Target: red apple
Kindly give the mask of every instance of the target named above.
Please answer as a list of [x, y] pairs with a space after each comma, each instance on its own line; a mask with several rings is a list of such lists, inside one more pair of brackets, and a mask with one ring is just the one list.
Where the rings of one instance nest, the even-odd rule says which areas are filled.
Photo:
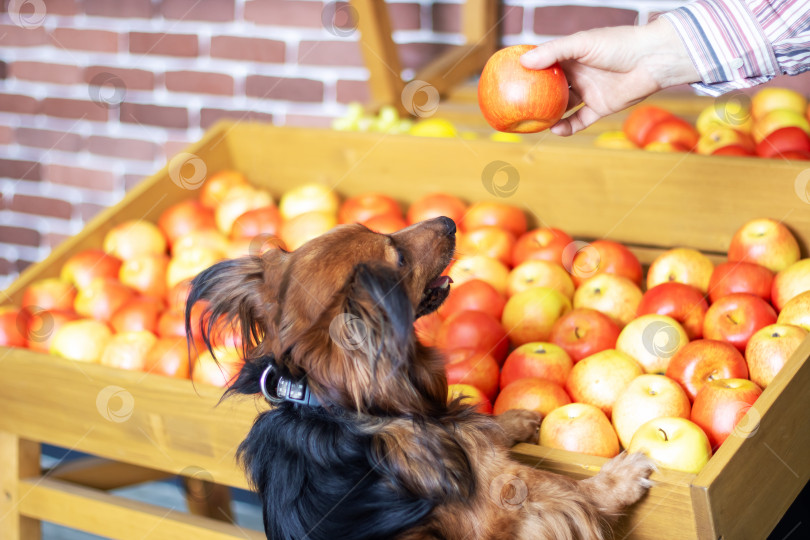
[[30, 349], [47, 353], [49, 352], [55, 335], [58, 331], [65, 323], [78, 319], [79, 317], [74, 311], [51, 311], [41, 310], [30, 312], [27, 319], [26, 330], [26, 340], [25, 345]]
[[677, 382], [663, 375], [653, 374], [645, 374], [634, 379], [617, 399], [612, 410], [612, 422], [622, 446], [627, 448], [639, 427], [652, 419], [662, 417], [679, 417], [689, 419], [691, 407], [689, 398]]
[[498, 51], [489, 58], [479, 79], [478, 96], [479, 106], [487, 122], [498, 131], [518, 133], [533, 133], [547, 129], [559, 121], [566, 109], [568, 102], [568, 83], [561, 67], [556, 63], [546, 69], [536, 70], [523, 67], [520, 62], [521, 55], [533, 49], [533, 45], [516, 45]]
[[575, 288], [573, 280], [563, 267], [558, 264], [542, 260], [527, 260], [516, 267], [509, 273], [507, 288], [507, 295], [512, 296], [529, 288], [541, 286], [555, 289], [569, 299], [573, 298]]
[[646, 146], [652, 143], [667, 143], [679, 145], [688, 150], [694, 148], [697, 144], [699, 137], [697, 129], [683, 119], [673, 116], [674, 117], [664, 119], [652, 126], [647, 133], [642, 146]]
[[249, 183], [242, 173], [230, 170], [223, 170], [209, 176], [205, 181], [200, 189], [200, 202], [205, 206], [212, 209], [219, 205], [225, 198], [228, 192], [235, 186], [243, 186]]
[[157, 337], [148, 331], [141, 330], [118, 333], [112, 336], [108, 342], [98, 363], [111, 367], [137, 371], [143, 371], [145, 364], [146, 356], [157, 341]]
[[193, 364], [192, 381], [199, 383], [204, 383], [219, 387], [227, 387], [236, 377], [241, 369], [244, 362], [240, 356], [238, 350], [234, 348], [218, 348], [214, 350], [213, 358], [210, 351], [206, 350], [201, 353]]
[[343, 224], [348, 223], [363, 223], [376, 216], [391, 214], [402, 217], [402, 212], [398, 202], [389, 196], [377, 193], [366, 193], [346, 199], [341, 206], [338, 213], [338, 222]]
[[414, 330], [417, 338], [420, 343], [425, 346], [430, 347], [436, 346], [436, 337], [443, 321], [436, 311], [427, 315], [422, 316], [414, 322]]
[[559, 407], [549, 413], [541, 423], [539, 441], [542, 446], [610, 458], [616, 456], [619, 452], [619, 444], [617, 436], [607, 417], [603, 411], [596, 407], [585, 403], [573, 403]]
[[613, 349], [609, 349], [590, 356], [575, 364], [569, 376], [565, 388], [574, 401], [591, 404], [600, 408], [610, 418], [613, 405], [618, 397], [630, 383], [634, 379], [643, 373], [642, 367], [635, 359], [624, 353]]
[[162, 213], [158, 220], [157, 224], [171, 245], [176, 239], [194, 231], [215, 228], [214, 212], [196, 200], [190, 199], [175, 204], [171, 206]]
[[637, 309], [637, 315], [655, 314], [664, 315], [671, 317], [681, 324], [690, 340], [702, 338], [705, 315], [709, 307], [703, 294], [699, 290], [692, 286], [676, 282], [665, 282], [651, 288], [645, 292]]
[[149, 351], [145, 357], [143, 370], [148, 373], [158, 374], [171, 377], [183, 379], [187, 379], [189, 375], [191, 363], [188, 346], [185, 338], [178, 337], [174, 338], [160, 338]]
[[294, 250], [310, 240], [328, 231], [337, 225], [336, 217], [334, 213], [319, 211], [314, 211], [296, 215], [284, 221], [280, 227], [279, 236], [290, 250]]
[[527, 260], [542, 260], [557, 264], [562, 266], [562, 255], [566, 247], [573, 242], [572, 238], [562, 230], [546, 227], [531, 230], [525, 233], [518, 238], [513, 248], [512, 255], [512, 265], [516, 267]]
[[239, 216], [233, 223], [231, 230], [230, 237], [232, 240], [245, 239], [252, 239], [259, 235], [278, 236], [281, 225], [282, 219], [278, 208], [274, 205], [268, 205], [247, 211]]
[[0, 307], [0, 346], [7, 347], [26, 347], [26, 338], [24, 330], [28, 317], [26, 312], [7, 306]]
[[746, 223], [733, 236], [728, 253], [728, 258], [730, 262], [742, 261], [755, 263], [764, 266], [773, 272], [779, 272], [799, 260], [800, 252], [797, 240], [784, 224], [772, 219], [756, 219]]
[[721, 147], [711, 152], [711, 155], [720, 156], [732, 156], [753, 157], [754, 153], [749, 150], [745, 147], [740, 145], [730, 145]]
[[527, 229], [527, 221], [524, 212], [518, 207], [499, 202], [487, 201], [481, 201], [472, 204], [463, 216], [461, 225], [464, 232], [468, 232], [486, 226], [498, 227], [511, 233], [516, 238], [524, 234]]
[[658, 107], [646, 105], [641, 105], [632, 109], [628, 115], [623, 125], [623, 131], [632, 142], [638, 146], [644, 146], [648, 133], [654, 125], [664, 120], [670, 119], [674, 117], [672, 113], [664, 109]]
[[175, 253], [169, 261], [165, 273], [166, 286], [169, 290], [182, 281], [193, 279], [198, 274], [224, 258], [224, 253], [211, 248], [201, 246], [199, 247], [186, 248], [181, 251]]
[[85, 317], [90, 317], [102, 321], [109, 321], [113, 314], [121, 307], [135, 296], [135, 292], [116, 279], [95, 278], [89, 286], [79, 291], [74, 302], [75, 312]]
[[461, 348], [470, 348], [482, 353], [489, 354], [497, 361], [499, 365], [503, 363], [508, 350], [508, 342], [506, 333], [498, 320], [486, 313], [477, 311], [462, 311], [445, 320], [438, 332], [436, 338], [436, 346], [445, 351]]
[[723, 263], [717, 266], [712, 274], [709, 286], [709, 297], [712, 303], [725, 296], [735, 293], [747, 293], [756, 295], [767, 301], [771, 301], [771, 289], [774, 276], [772, 272], [763, 266], [753, 263], [738, 261]]
[[[713, 449], [719, 447], [732, 433], [762, 392], [761, 388], [749, 380], [738, 378], [731, 378], [711, 381], [702, 387], [695, 398], [691, 413], [691, 420], [703, 429], [708, 437]], [[752, 412], [740, 431], [741, 437], [750, 436], [757, 427], [758, 418], [756, 411]]]
[[116, 257], [108, 254], [101, 250], [93, 249], [89, 249], [78, 253], [70, 257], [62, 267], [60, 275], [62, 279], [68, 281], [78, 289], [86, 288], [95, 277], [107, 278], [117, 278], [122, 261]]
[[642, 267], [637, 257], [625, 246], [617, 242], [606, 240], [597, 240], [578, 249], [569, 248], [563, 256], [563, 266], [567, 268], [578, 286], [594, 275], [606, 273], [625, 277], [637, 285], [641, 285], [642, 279]]
[[159, 254], [165, 254], [167, 245], [165, 236], [157, 226], [144, 220], [128, 220], [112, 228], [104, 237], [103, 246], [104, 251], [122, 260], [129, 259], [144, 255]]
[[472, 349], [456, 349], [445, 352], [445, 367], [448, 385], [460, 383], [472, 385], [481, 391], [490, 401], [494, 400], [499, 388], [498, 375], [499, 365], [491, 355]]
[[749, 339], [756, 331], [777, 321], [777, 314], [771, 306], [761, 298], [752, 294], [736, 293], [723, 297], [711, 305], [705, 316], [703, 336], [709, 339], [720, 339], [730, 342], [741, 351], [744, 351]]
[[491, 403], [482, 392], [473, 386], [465, 384], [450, 384], [448, 387], [448, 402], [458, 399], [463, 403], [473, 405], [478, 412], [484, 414], [492, 414], [493, 409]]
[[169, 262], [169, 256], [162, 254], [145, 255], [129, 259], [123, 262], [118, 277], [123, 284], [146, 296], [161, 298], [167, 294], [167, 273]]
[[749, 371], [750, 379], [761, 387], [766, 388], [791, 356], [808, 335], [808, 331], [800, 327], [786, 324], [774, 324], [762, 328], [752, 336], [746, 347], [745, 356]]
[[500, 387], [504, 388], [514, 381], [524, 378], [537, 378], [551, 381], [563, 386], [566, 382], [573, 366], [573, 362], [564, 349], [551, 343], [535, 342], [519, 346], [510, 353], [503, 365], [500, 376]]
[[416, 201], [408, 208], [407, 215], [407, 223], [412, 224], [442, 216], [448, 217], [454, 221], [459, 229], [463, 217], [467, 209], [467, 204], [457, 197], [443, 193], [434, 193], [422, 197]]
[[535, 411], [545, 417], [552, 411], [564, 405], [571, 403], [571, 399], [560, 385], [548, 380], [536, 378], [522, 378], [511, 383], [502, 389], [493, 407], [493, 414], [498, 415], [512, 409], [523, 409]]
[[511, 262], [511, 254], [515, 239], [514, 235], [510, 232], [498, 227], [490, 226], [486, 226], [468, 231], [462, 234], [457, 238], [456, 253], [459, 256], [463, 256], [482, 255], [496, 259], [508, 266]]
[[617, 340], [616, 349], [625, 353], [639, 362], [646, 373], [664, 373], [671, 359], [677, 351], [688, 343], [689, 339], [683, 327], [676, 321], [668, 316], [652, 314], [647, 314], [639, 317], [627, 324], [621, 332]]
[[267, 191], [248, 185], [243, 186], [236, 186], [230, 189], [226, 194], [224, 199], [214, 208], [215, 216], [215, 222], [218, 230], [227, 237], [231, 234], [233, 225], [238, 218], [248, 211], [268, 206], [274, 204], [271, 196]]
[[141, 297], [133, 297], [114, 312], [109, 322], [114, 330], [118, 333], [132, 331], [140, 331], [145, 330], [153, 333], [157, 333], [158, 322], [160, 315], [163, 310], [163, 304], [161, 300], [150, 297]]
[[391, 234], [407, 227], [407, 224], [405, 220], [401, 215], [391, 214], [381, 214], [373, 217], [362, 223], [365, 226], [371, 230], [383, 234]]
[[611, 274], [597, 274], [580, 285], [574, 294], [573, 303], [574, 308], [588, 308], [597, 310], [610, 317], [612, 321], [620, 327], [623, 327], [635, 317], [643, 295], [639, 287], [632, 281], [624, 277]]
[[773, 280], [771, 294], [774, 307], [779, 311], [793, 298], [806, 291], [810, 291], [810, 258], [806, 258], [798, 261], [777, 273]]
[[662, 283], [675, 282], [693, 286], [700, 291], [705, 294], [708, 289], [710, 279], [715, 266], [708, 257], [696, 250], [688, 248], [676, 248], [667, 251], [658, 256], [650, 266], [647, 275], [647, 288], [650, 289]]
[[559, 318], [571, 309], [571, 302], [557, 290], [546, 287], [534, 287], [512, 296], [507, 302], [504, 308], [502, 319], [503, 326], [508, 333], [510, 341], [516, 346], [535, 341], [548, 341], [552, 327]]
[[700, 427], [688, 419], [677, 417], [659, 417], [648, 421], [638, 428], [627, 449], [629, 453], [638, 452], [643, 453], [652, 459], [660, 467], [692, 474], [698, 474], [709, 460], [712, 454], [712, 448], [707, 436]]
[[789, 301], [785, 305], [779, 315], [777, 322], [781, 324], [790, 324], [801, 327], [810, 331], [810, 290], [798, 295]]
[[615, 348], [616, 342], [621, 330], [610, 318], [598, 311], [586, 308], [575, 308], [556, 321], [552, 329], [549, 340], [564, 349], [575, 363], [586, 357], [601, 351]]
[[675, 380], [683, 387], [690, 399], [694, 400], [700, 388], [710, 381], [731, 378], [748, 378], [748, 370], [745, 360], [739, 350], [728, 342], [708, 339], [700, 339], [689, 343], [679, 350], [672, 358], [667, 368], [666, 375]]
[[24, 290], [22, 298], [22, 305], [25, 309], [29, 307], [43, 310], [72, 311], [75, 298], [77, 293], [75, 288], [68, 281], [58, 278], [46, 278], [34, 282]]
[[756, 145], [755, 153], [760, 157], [767, 158], [772, 158], [779, 157], [786, 152], [810, 152], [810, 136], [801, 128], [794, 126], [789, 126], [774, 130]]
[[311, 183], [299, 185], [285, 191], [279, 202], [279, 209], [284, 220], [289, 220], [304, 213], [317, 212], [337, 216], [340, 202], [338, 195], [331, 186], [324, 183]]
[[461, 257], [451, 264], [447, 272], [452, 279], [455, 287], [456, 287], [470, 280], [479, 279], [488, 283], [498, 291], [502, 296], [506, 294], [508, 285], [509, 269], [502, 263], [496, 259], [480, 255], [466, 257]]
[[474, 279], [452, 287], [449, 295], [442, 305], [438, 309], [439, 318], [446, 319], [462, 311], [482, 311], [491, 315], [499, 321], [501, 317], [507, 299], [486, 281]]

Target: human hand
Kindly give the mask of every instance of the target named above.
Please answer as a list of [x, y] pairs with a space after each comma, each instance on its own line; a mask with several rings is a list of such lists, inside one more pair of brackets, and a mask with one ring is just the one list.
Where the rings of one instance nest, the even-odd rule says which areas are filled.
[[658, 19], [645, 26], [630, 26], [603, 28], [580, 32], [544, 43], [521, 57], [522, 66], [532, 69], [543, 69], [559, 61], [570, 85], [568, 109], [584, 104], [579, 110], [553, 125], [550, 130], [557, 135], [568, 136], [585, 128], [604, 116], [620, 111], [667, 87], [699, 81], [699, 76], [691, 61], [686, 49], [671, 24], [663, 19]]

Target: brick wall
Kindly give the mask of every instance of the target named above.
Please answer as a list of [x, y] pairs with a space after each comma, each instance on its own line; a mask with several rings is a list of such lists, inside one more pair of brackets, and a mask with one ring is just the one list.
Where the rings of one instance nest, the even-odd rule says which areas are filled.
[[[25, 266], [44, 257], [52, 247], [79, 230], [99, 210], [120, 200], [128, 188], [166, 164], [168, 158], [189, 142], [198, 139], [208, 127], [222, 117], [259, 119], [281, 125], [329, 125], [330, 118], [343, 114], [347, 102], [368, 98], [357, 32], [336, 31], [323, 23], [324, 0], [1, 0], [0, 27], [0, 281], [4, 286]], [[538, 42], [588, 27], [645, 22], [651, 13], [676, 7], [685, 2], [661, 0], [572, 0], [568, 1], [504, 0], [503, 45]], [[459, 32], [461, 0], [388, 0], [406, 76], [449, 45], [461, 42]]]

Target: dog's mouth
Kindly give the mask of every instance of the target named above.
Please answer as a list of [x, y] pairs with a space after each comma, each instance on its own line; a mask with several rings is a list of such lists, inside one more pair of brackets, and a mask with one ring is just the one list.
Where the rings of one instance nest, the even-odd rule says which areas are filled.
[[449, 294], [450, 290], [450, 285], [453, 281], [449, 276], [441, 275], [429, 282], [424, 292], [416, 311], [416, 318], [429, 314], [436, 310], [442, 304]]

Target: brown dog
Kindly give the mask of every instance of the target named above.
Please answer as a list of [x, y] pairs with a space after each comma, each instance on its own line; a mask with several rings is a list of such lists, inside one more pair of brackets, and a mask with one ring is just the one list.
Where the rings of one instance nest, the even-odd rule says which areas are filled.
[[645, 493], [652, 464], [644, 455], [620, 455], [609, 462], [595, 477], [580, 481], [530, 468], [509, 459], [508, 448], [516, 442], [534, 439], [541, 418], [529, 411], [511, 411], [498, 417], [485, 416], [456, 401], [448, 403], [443, 363], [437, 351], [420, 345], [413, 332], [413, 320], [437, 309], [449, 292], [449, 279], [441, 276], [455, 249], [455, 225], [449, 218], [435, 218], [389, 235], [377, 234], [360, 225], [342, 225], [290, 253], [275, 249], [263, 255], [218, 263], [194, 279], [186, 316], [196, 301], [207, 300], [206, 337], [224, 319], [241, 328], [246, 364], [228, 393], [263, 394], [276, 406], [260, 415], [238, 453], [261, 500], [268, 539], [400, 538], [407, 539], [531, 539], [604, 538], [619, 515]]

